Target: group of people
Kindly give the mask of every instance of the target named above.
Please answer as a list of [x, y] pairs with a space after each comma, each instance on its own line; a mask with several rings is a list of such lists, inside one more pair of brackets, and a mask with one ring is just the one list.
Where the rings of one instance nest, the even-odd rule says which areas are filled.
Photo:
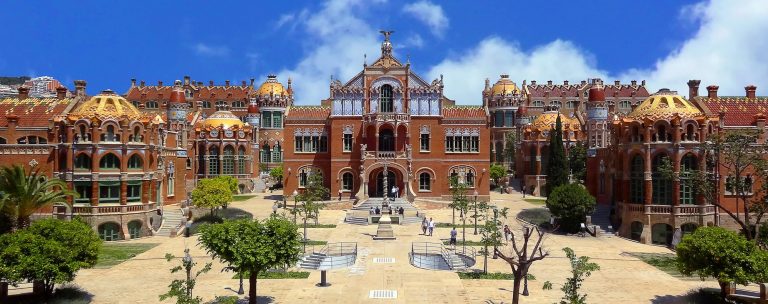
[[422, 220], [422, 227], [423, 235], [425, 235], [432, 236], [434, 231], [435, 223], [433, 219], [431, 218], [430, 217], [428, 221], [426, 217]]
[[395, 198], [395, 199], [399, 197], [399, 187], [397, 186], [393, 186], [391, 189], [391, 193], [393, 198]]
[[[375, 208], [372, 206], [369, 212], [372, 215], [376, 215], [381, 214], [382, 210], [382, 209], [377, 206]], [[401, 205], [401, 207], [395, 209], [398, 214], [400, 215], [404, 215], [404, 209]], [[389, 214], [392, 214], [392, 208], [390, 207], [388, 207], [389, 211]]]

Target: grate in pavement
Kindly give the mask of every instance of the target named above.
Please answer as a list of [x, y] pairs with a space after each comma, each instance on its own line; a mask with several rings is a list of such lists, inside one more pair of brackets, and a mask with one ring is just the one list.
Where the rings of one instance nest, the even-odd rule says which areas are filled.
[[395, 263], [395, 259], [390, 257], [385, 257], [387, 258], [374, 258], [374, 263]]
[[376, 299], [396, 299], [397, 297], [397, 291], [395, 290], [370, 290], [369, 293], [369, 298]]

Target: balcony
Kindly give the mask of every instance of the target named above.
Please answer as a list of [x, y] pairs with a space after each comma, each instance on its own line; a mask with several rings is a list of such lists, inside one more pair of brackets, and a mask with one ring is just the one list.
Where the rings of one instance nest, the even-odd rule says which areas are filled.
[[384, 122], [408, 122], [410, 119], [410, 114], [404, 113], [371, 113], [363, 115], [363, 119], [365, 123]]
[[404, 151], [365, 151], [364, 160], [370, 159], [373, 160], [398, 160], [402, 159], [404, 160], [408, 158], [406, 152]]
[[657, 215], [677, 215], [681, 216], [688, 215], [712, 215], [716, 213], [717, 206], [711, 205], [680, 205], [676, 206], [668, 205], [653, 205], [631, 204], [619, 203], [619, 212], [625, 212], [632, 214]]
[[[156, 205], [153, 201], [148, 204], [115, 205], [87, 206], [74, 206], [72, 209], [71, 214], [76, 215], [86, 215], [109, 214], [120, 214], [143, 213], [151, 211], [155, 209]], [[53, 212], [54, 215], [62, 215], [66, 216], [70, 215], [65, 206], [55, 206]]]

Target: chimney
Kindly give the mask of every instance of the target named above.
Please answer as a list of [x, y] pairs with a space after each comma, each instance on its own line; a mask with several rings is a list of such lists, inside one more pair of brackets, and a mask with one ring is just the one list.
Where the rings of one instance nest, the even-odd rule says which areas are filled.
[[687, 82], [689, 89], [689, 94], [688, 99], [692, 99], [699, 96], [698, 92], [699, 90], [700, 82], [702, 81], [698, 80], [694, 80], [692, 79]]
[[242, 85], [243, 87], [247, 86], [247, 82], [244, 80], [242, 80]]
[[620, 81], [619, 80], [615, 80], [614, 83], [615, 86], [620, 86]]
[[214, 81], [213, 80], [209, 80], [209, 86], [214, 86]]
[[146, 81], [142, 80], [140, 82], [140, 87], [144, 87], [145, 86], [145, 82]]
[[637, 81], [635, 80], [631, 80], [631, 84], [632, 86], [636, 86], [637, 85]]
[[755, 99], [756, 95], [756, 86], [752, 85], [749, 85], [745, 87], [746, 95], [747, 98], [750, 99]]
[[531, 83], [532, 86], [536, 86], [536, 80], [532, 80]]
[[228, 86], [226, 87], [230, 86], [230, 81], [229, 80], [225, 80], [225, 86]]
[[190, 84], [191, 83], [191, 79], [190, 76], [186, 76], [185, 74], [184, 78], [184, 82], [182, 83], [186, 86]]
[[250, 86], [253, 87], [254, 85], [255, 80], [254, 78], [250, 78]]
[[29, 98], [29, 88], [24, 86], [20, 86], [18, 89], [18, 99], [20, 100], [24, 100], [28, 98]]
[[566, 80], [563, 82], [564, 86], [565, 86], [569, 85], [569, 81], [567, 80]]
[[75, 95], [78, 96], [84, 96], [86, 95], [86, 91], [85, 91], [87, 83], [85, 80], [76, 80], [74, 81], [75, 87]]
[[203, 86], [203, 82], [198, 81], [197, 84], [197, 86]]
[[548, 80], [547, 83], [547, 84], [551, 86], [552, 84], [552, 80]]
[[162, 87], [163, 85], [163, 81], [158, 81], [158, 86]]
[[136, 85], [136, 80], [137, 79], [133, 78], [131, 80], [131, 87], [135, 87]]
[[582, 86], [587, 84], [587, 81], [586, 80], [582, 80], [581, 83]]
[[641, 86], [645, 86], [646, 84], [646, 80], [642, 80], [641, 82]]
[[61, 100], [66, 98], [67, 88], [62, 86], [56, 88], [57, 99]]
[[719, 86], [713, 85], [709, 85], [711, 86], [707, 86], [708, 94], [708, 98], [713, 98], [711, 99], [718, 98], [717, 91], [718, 93]]

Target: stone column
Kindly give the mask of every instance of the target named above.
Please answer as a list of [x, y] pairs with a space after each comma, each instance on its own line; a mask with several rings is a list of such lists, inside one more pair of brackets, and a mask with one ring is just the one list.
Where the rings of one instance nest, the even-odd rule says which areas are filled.
[[646, 145], [644, 166], [645, 168], [644, 175], [644, 204], [648, 205], [652, 204], [652, 173], [651, 154], [650, 145]]
[[541, 175], [541, 171], [542, 167], [541, 162], [541, 145], [539, 141], [535, 141], [536, 147], [536, 155], [533, 156], [536, 163], [536, 170], [535, 174], [537, 175]]

